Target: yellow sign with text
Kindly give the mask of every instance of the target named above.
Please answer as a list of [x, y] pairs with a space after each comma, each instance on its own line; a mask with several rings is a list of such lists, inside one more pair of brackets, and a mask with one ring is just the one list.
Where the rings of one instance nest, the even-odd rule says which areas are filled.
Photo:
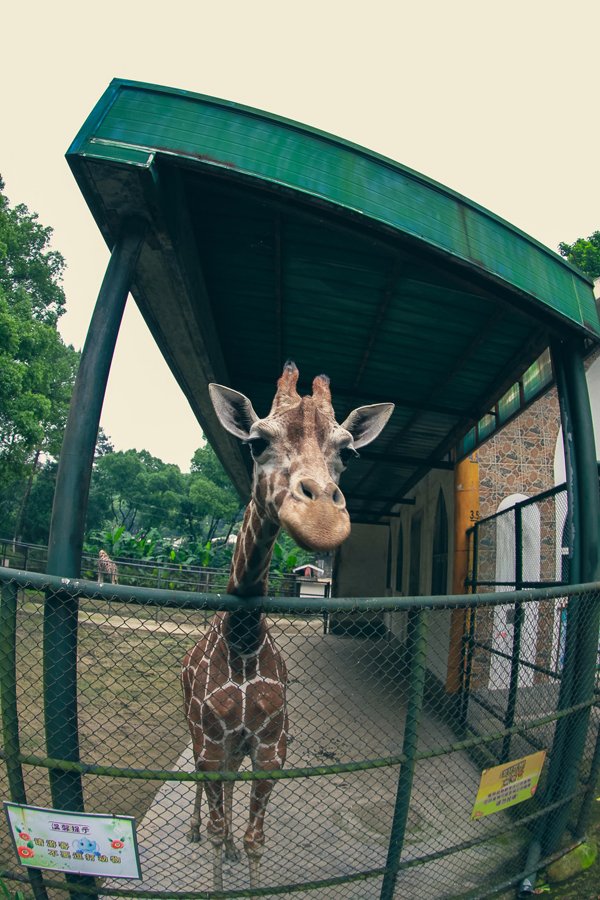
[[529, 799], [535, 794], [546, 755], [546, 751], [541, 751], [519, 759], [483, 771], [471, 818], [476, 819], [495, 813]]

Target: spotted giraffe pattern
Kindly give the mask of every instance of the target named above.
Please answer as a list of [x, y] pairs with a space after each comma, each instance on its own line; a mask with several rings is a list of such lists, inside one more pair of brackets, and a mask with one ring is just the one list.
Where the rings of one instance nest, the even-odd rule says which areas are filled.
[[[238, 623], [229, 616], [219, 613], [213, 620], [206, 635], [185, 659], [183, 670], [183, 684], [187, 718], [190, 724], [196, 768], [200, 771], [223, 770], [237, 771], [244, 757], [249, 756], [255, 769], [276, 770], [284, 765], [286, 756], [288, 720], [286, 705], [287, 674], [285, 664], [261, 615], [256, 626], [253, 621], [241, 622], [240, 637], [256, 641], [256, 646], [243, 652], [232, 645], [231, 632]], [[274, 783], [269, 780], [252, 782], [249, 822], [244, 841], [247, 854], [259, 855], [264, 843], [263, 823], [266, 806]], [[230, 810], [225, 809], [226, 800], [220, 785], [206, 782], [209, 810], [208, 837], [224, 842], [227, 856], [236, 857], [231, 832]], [[200, 821], [192, 821], [192, 831], [199, 830]]]
[[118, 566], [109, 556], [104, 550], [100, 550], [98, 557], [98, 584], [104, 584], [105, 576], [109, 583], [114, 584], [118, 584]]
[[[385, 424], [394, 406], [387, 403], [356, 409], [341, 426], [335, 420], [327, 376], [316, 376], [311, 397], [300, 397], [297, 392], [298, 370], [293, 363], [287, 363], [279, 380], [269, 417], [259, 419], [247, 397], [221, 385], [211, 385], [211, 398], [218, 417], [225, 429], [250, 445], [254, 464], [252, 495], [236, 543], [227, 592], [242, 597], [265, 597], [272, 551], [279, 530], [283, 527], [301, 546], [319, 551], [335, 549], [349, 534], [350, 526], [344, 497], [337, 484], [344, 467], [342, 454], [374, 439]], [[261, 613], [250, 607], [215, 615], [204, 637], [186, 656], [181, 667], [184, 705], [192, 740], [195, 763], [197, 771], [237, 771], [246, 755], [250, 757], [254, 770], [275, 771], [285, 764], [288, 735], [288, 718], [286, 704], [287, 668]], [[223, 889], [222, 856], [234, 861], [237, 857], [232, 831], [232, 804], [233, 782], [206, 781], [204, 785], [209, 809], [207, 833], [213, 849], [213, 885], [216, 890]], [[250, 887], [260, 886], [260, 860], [264, 846], [264, 821], [273, 779], [252, 781], [248, 826], [243, 841], [249, 864]], [[198, 783], [189, 839], [199, 842], [203, 785]]]

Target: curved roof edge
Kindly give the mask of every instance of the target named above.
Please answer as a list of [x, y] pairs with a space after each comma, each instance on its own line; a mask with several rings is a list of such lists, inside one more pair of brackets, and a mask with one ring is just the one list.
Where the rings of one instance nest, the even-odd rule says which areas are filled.
[[182, 90], [115, 78], [79, 131], [66, 156], [77, 178], [79, 165], [96, 160], [117, 165], [152, 168], [155, 156], [177, 157], [190, 166], [217, 168], [333, 205], [338, 212], [366, 224], [421, 242], [475, 269], [525, 299], [541, 306], [593, 339], [600, 340], [600, 323], [590, 280], [558, 254], [478, 204], [401, 164], [350, 142], [290, 120], [235, 103]]

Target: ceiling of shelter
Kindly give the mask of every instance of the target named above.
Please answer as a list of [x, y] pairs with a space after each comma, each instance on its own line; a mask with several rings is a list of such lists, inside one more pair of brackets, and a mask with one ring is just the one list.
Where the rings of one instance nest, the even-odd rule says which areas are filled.
[[[221, 457], [242, 495], [248, 493], [251, 458], [217, 423], [207, 396], [207, 383], [213, 379], [248, 394], [259, 416], [267, 414], [283, 362], [293, 358], [300, 370], [299, 393], [308, 393], [314, 375], [328, 373], [338, 422], [355, 406], [392, 400], [397, 408], [381, 437], [363, 451], [341, 478], [353, 521], [379, 521], [431, 468], [451, 469], [450, 452], [486, 413], [498, 417], [497, 403], [532, 364], [552, 339], [571, 333], [591, 341], [595, 335], [584, 283], [556, 257], [490, 216], [500, 248], [498, 266], [479, 259], [468, 239], [463, 253], [419, 236], [417, 226], [398, 227], [349, 204], [328, 201], [321, 174], [318, 189], [294, 188], [293, 178], [276, 173], [260, 176], [235, 163], [233, 141], [222, 158], [177, 149], [183, 138], [168, 135], [161, 119], [158, 137], [121, 127], [129, 106], [116, 118], [114, 91], [102, 116], [92, 115], [69, 152], [69, 161], [99, 225], [110, 245], [132, 214], [148, 221], [147, 239], [140, 256], [133, 293], [157, 341], [207, 435]], [[563, 307], [546, 301], [534, 285], [526, 292], [520, 272], [502, 271], [510, 264], [510, 238], [523, 273], [528, 271], [524, 247], [538, 266], [540, 282], [550, 293], [577, 279]], [[278, 141], [283, 127], [289, 153], [296, 132], [286, 122], [265, 117]], [[425, 184], [432, 198], [422, 215], [431, 217], [442, 188]], [[248, 116], [247, 128], [265, 125], [265, 118]], [[424, 197], [411, 194], [411, 216]], [[464, 201], [471, 217], [470, 235], [477, 210]], [[144, 129], [152, 131], [149, 111], [145, 110]], [[322, 137], [300, 130], [302, 140]], [[309, 158], [313, 167], [319, 163], [313, 147]], [[353, 153], [352, 146], [340, 143], [340, 152]], [[240, 122], [236, 120], [235, 139], [240, 142]], [[239, 107], [225, 109], [239, 118]], [[139, 118], [141, 104], [130, 106]], [[455, 206], [465, 199], [450, 195]], [[164, 115], [174, 119], [172, 104]], [[161, 117], [160, 104], [150, 115]]]

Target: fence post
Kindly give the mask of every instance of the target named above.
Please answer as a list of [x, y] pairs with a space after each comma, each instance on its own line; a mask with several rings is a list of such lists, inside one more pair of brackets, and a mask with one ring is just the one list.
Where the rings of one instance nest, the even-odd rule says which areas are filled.
[[[570, 581], [592, 582], [600, 580], [600, 503], [595, 444], [590, 406], [581, 351], [574, 342], [553, 347], [553, 357], [557, 374], [565, 448], [568, 498], [571, 509], [573, 548], [573, 572]], [[565, 658], [558, 708], [563, 709], [593, 699], [593, 693], [600, 621], [600, 596], [582, 596], [569, 599]], [[545, 799], [550, 803], [567, 797], [575, 791], [580, 765], [583, 757], [590, 712], [588, 708], [562, 719], [557, 725]], [[551, 853], [557, 847], [568, 820], [570, 804], [566, 803], [546, 820], [542, 841], [543, 852]]]
[[[513, 639], [510, 674], [507, 702], [507, 707], [504, 720], [504, 729], [510, 729], [514, 725], [518, 688], [523, 624], [525, 611], [523, 601], [516, 601], [514, 606]], [[513, 507], [515, 519], [515, 590], [523, 590], [523, 542], [522, 505], [518, 503]], [[500, 762], [505, 762], [510, 758], [511, 734], [506, 734], [503, 740]]]
[[595, 747], [591, 765], [586, 789], [579, 813], [575, 834], [576, 839], [583, 838], [586, 833], [592, 813], [593, 806], [599, 786], [600, 774], [600, 725], [597, 731]]
[[[468, 711], [471, 683], [476, 621], [476, 607], [474, 606], [467, 610], [465, 623], [466, 629], [463, 635], [461, 668], [462, 672], [458, 718], [460, 733], [464, 735], [468, 722]], [[479, 521], [476, 521], [472, 531], [472, 572], [470, 588], [470, 592], [476, 594], [477, 590], [478, 559], [479, 549]]]
[[[0, 709], [2, 720], [3, 740], [10, 796], [15, 803], [26, 804], [27, 802], [22, 766], [20, 760], [20, 747], [17, 694], [16, 644], [17, 638], [17, 606], [18, 588], [15, 582], [3, 582], [1, 587], [0, 610], [0, 633], [2, 637], [0, 644]], [[32, 890], [36, 900], [47, 900], [47, 894], [40, 870], [27, 867], [27, 873]]]
[[379, 900], [392, 900], [398, 873], [400, 857], [403, 847], [416, 762], [415, 757], [417, 750], [419, 725], [423, 705], [426, 671], [426, 655], [427, 641], [426, 637], [427, 611], [423, 609], [413, 609], [408, 614], [409, 690], [403, 742], [403, 754], [406, 760], [401, 764], [398, 783], [385, 871]]
[[[125, 305], [144, 235], [144, 228], [135, 221], [121, 236], [113, 249], [89, 328], [73, 393], [59, 461], [49, 540], [47, 572], [73, 579], [79, 577], [91, 471], [102, 406], [111, 363]], [[49, 757], [79, 761], [79, 744], [77, 710], [77, 599], [66, 594], [49, 594], [46, 598], [44, 613], [44, 687], [46, 743]], [[52, 803], [57, 809], [84, 810], [82, 781], [79, 773], [49, 770]], [[94, 880], [88, 876], [67, 875], [67, 880], [74, 885], [94, 887]]]

